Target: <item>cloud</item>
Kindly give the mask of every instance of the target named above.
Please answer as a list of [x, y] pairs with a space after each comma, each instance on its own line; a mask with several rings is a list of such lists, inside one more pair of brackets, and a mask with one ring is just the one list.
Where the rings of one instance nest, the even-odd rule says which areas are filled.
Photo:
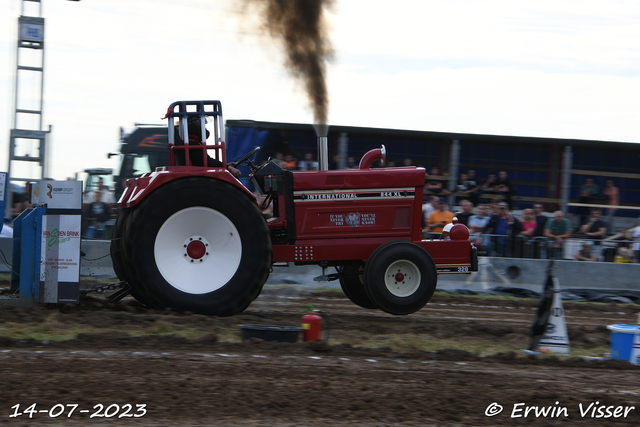
[[413, 71], [402, 72], [381, 84], [383, 77], [376, 75], [364, 76], [358, 73], [343, 73], [330, 79], [330, 91], [345, 94], [331, 105], [331, 122], [359, 126], [470, 133], [630, 141], [637, 134], [634, 116], [638, 111], [636, 100], [640, 95], [640, 86], [634, 84], [635, 80], [627, 77], [597, 77], [572, 74], [547, 74], [539, 72], [498, 68]]
[[[354, 55], [393, 58], [405, 58], [406, 62], [445, 65], [451, 63], [458, 69], [460, 65], [472, 68], [498, 66], [554, 72], [577, 72], [598, 74], [639, 75], [640, 4], [630, 2], [615, 2], [605, 8], [600, 2], [578, 1], [555, 2], [543, 1], [525, 3], [493, 0], [480, 2], [457, 1], [441, 2], [414, 2], [399, 0], [390, 8], [374, 7], [378, 2], [368, 2], [367, 15], [362, 13], [366, 6], [362, 2], [352, 1], [339, 3], [333, 23], [340, 61]], [[378, 63], [384, 67], [388, 61], [379, 59]]]

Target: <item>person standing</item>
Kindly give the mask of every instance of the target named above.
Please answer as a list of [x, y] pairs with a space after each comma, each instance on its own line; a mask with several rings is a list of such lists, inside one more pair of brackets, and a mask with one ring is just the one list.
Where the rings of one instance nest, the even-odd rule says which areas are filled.
[[452, 222], [454, 215], [451, 211], [447, 210], [447, 204], [443, 199], [438, 202], [437, 208], [430, 216], [428, 222], [428, 229], [432, 236], [441, 233], [445, 225]]
[[[599, 192], [599, 188], [594, 182], [592, 178], [586, 178], [584, 183], [580, 188], [580, 193], [578, 202], [585, 204], [590, 204], [595, 202]], [[578, 208], [576, 213], [580, 215], [580, 220], [578, 227], [575, 231], [578, 231], [580, 227], [585, 221], [588, 216], [589, 208], [583, 206]]]
[[486, 252], [486, 248], [490, 242], [482, 234], [490, 219], [490, 218], [487, 214], [487, 206], [484, 204], [482, 204], [477, 207], [477, 214], [470, 217], [468, 223], [468, 227], [470, 231], [471, 236], [471, 240], [475, 242], [476, 246], [478, 246], [480, 251]]
[[87, 193], [83, 196], [83, 203], [88, 204], [93, 203], [96, 199], [96, 194], [99, 193], [101, 194], [101, 201], [102, 201], [110, 205], [115, 205], [117, 201], [116, 201], [115, 197], [114, 192], [110, 190], [104, 183], [104, 179], [101, 177], [99, 177], [97, 183], [97, 189], [91, 191]]
[[21, 214], [25, 210], [33, 206], [30, 204], [31, 190], [31, 185], [29, 182], [25, 182], [24, 188], [24, 192], [13, 190], [12, 193], [12, 206], [11, 210], [12, 218], [15, 218]]
[[308, 152], [307, 154], [306, 152], [302, 161], [298, 162], [298, 170], [305, 171], [309, 171], [318, 170], [318, 162], [314, 160], [313, 155], [312, 153]]
[[604, 238], [607, 230], [605, 222], [602, 219], [602, 211], [598, 208], [594, 208], [591, 212], [592, 214], [586, 223], [581, 226], [580, 230], [588, 239], [593, 241], [594, 246], [593, 247], [599, 259], [601, 255], [602, 248], [599, 241]]
[[590, 218], [580, 227], [580, 231], [592, 240], [597, 240], [601, 239], [605, 236], [606, 232], [606, 225], [602, 218], [602, 211], [598, 208], [592, 209]]
[[440, 199], [436, 196], [429, 196], [427, 203], [423, 204], [423, 210], [422, 208], [423, 216], [422, 227], [424, 230], [427, 226], [429, 218], [436, 209]]
[[497, 180], [495, 182], [495, 189], [497, 193], [501, 196], [503, 196], [510, 209], [513, 209], [512, 197], [515, 193], [514, 189], [511, 182], [508, 178], [508, 174], [506, 170], [500, 170]]
[[632, 233], [632, 237], [634, 244], [633, 243], [633, 248], [634, 262], [636, 263], [640, 263], [640, 215], [638, 218], [638, 226], [636, 226]]
[[468, 226], [468, 221], [471, 216], [473, 216], [473, 204], [468, 200], [462, 200], [460, 203], [462, 210], [461, 212], [457, 212], [455, 215], [458, 219], [459, 223]]
[[508, 256], [508, 252], [513, 236], [516, 236], [522, 229], [522, 223], [513, 217], [509, 211], [509, 205], [505, 202], [500, 202], [498, 205], [498, 212], [492, 216], [485, 228], [484, 233], [495, 235], [491, 237], [492, 244], [491, 252], [495, 252], [496, 256], [500, 256], [504, 257]]
[[[607, 179], [605, 183], [605, 187], [603, 193], [606, 197], [605, 203], [610, 206], [615, 206], [619, 205], [619, 189], [615, 185], [613, 179]], [[607, 208], [606, 216], [609, 229], [607, 230], [611, 233], [613, 233], [614, 221], [614, 217], [616, 212], [616, 208]]]
[[574, 258], [575, 261], [590, 261], [592, 262], [597, 261], [597, 255], [593, 248], [592, 243], [587, 241], [583, 243], [583, 248], [577, 252]]
[[432, 167], [430, 174], [426, 178], [425, 193], [430, 194], [435, 194], [437, 195], [443, 193], [443, 183], [441, 179], [440, 172], [438, 167]]
[[469, 199], [475, 206], [479, 206], [479, 194], [480, 186], [477, 179], [475, 169], [469, 169], [467, 172], [467, 181], [468, 179], [470, 189], [469, 194]]
[[[534, 238], [536, 229], [538, 224], [537, 225], [534, 209], [528, 208], [523, 210], [521, 219], [522, 229], [517, 235], [513, 245], [514, 249], [514, 256], [521, 256], [526, 257], [525, 252], [527, 247], [534, 247], [525, 245], [528, 240]], [[534, 251], [531, 256], [536, 256]]]
[[284, 154], [280, 152], [276, 152], [273, 159], [273, 162], [282, 168], [285, 168], [284, 163]]
[[297, 169], [297, 160], [293, 155], [289, 154], [287, 154], [283, 162], [283, 167], [288, 170], [292, 171]]
[[517, 235], [527, 239], [533, 237], [537, 227], [537, 223], [535, 219], [535, 214], [532, 209], [528, 208], [523, 211], [522, 216], [522, 220], [523, 230]]
[[90, 204], [88, 212], [88, 226], [85, 232], [85, 236], [89, 239], [102, 239], [104, 236], [104, 232], [106, 223], [110, 218], [111, 212], [109, 204], [102, 201], [102, 192], [96, 191], [94, 196], [96, 200]]
[[542, 237], [544, 234], [544, 229], [548, 218], [543, 214], [544, 208], [542, 204], [536, 203], [534, 206], [535, 218], [537, 225], [534, 235], [536, 237]]
[[571, 236], [571, 224], [562, 211], [559, 210], [555, 212], [554, 217], [546, 222], [544, 233], [544, 236], [548, 238], [550, 245], [551, 257], [557, 259], [562, 259], [563, 255], [564, 245], [565, 240]]
[[456, 203], [462, 205], [462, 201], [470, 199], [472, 190], [474, 186], [468, 179], [468, 174], [462, 173], [457, 184], [456, 191]]
[[487, 178], [482, 185], [481, 188], [482, 193], [485, 194], [493, 195], [497, 194], [496, 187], [496, 182], [497, 178], [495, 173], [489, 173]]
[[592, 203], [599, 192], [599, 188], [597, 184], [595, 184], [592, 178], [586, 178], [584, 183], [580, 188], [580, 200], [583, 200], [582, 203]]
[[499, 199], [491, 199], [489, 203], [487, 205], [487, 216], [492, 217], [500, 212], [500, 203]]

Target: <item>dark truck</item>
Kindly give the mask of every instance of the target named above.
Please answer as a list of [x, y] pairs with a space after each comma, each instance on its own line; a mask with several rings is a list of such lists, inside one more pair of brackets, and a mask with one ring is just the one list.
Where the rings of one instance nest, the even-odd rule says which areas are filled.
[[[158, 166], [165, 166], [169, 164], [169, 154], [167, 130], [166, 126], [148, 125], [139, 125], [131, 132], [122, 136], [119, 153], [113, 153], [109, 156], [120, 155], [120, 167], [118, 175], [114, 176], [116, 196], [116, 201], [122, 195], [127, 179], [139, 177], [143, 174], [153, 172]], [[227, 145], [227, 157], [232, 158], [238, 158], [255, 146], [263, 146], [268, 137], [268, 132], [253, 129], [227, 126], [226, 134], [233, 142]], [[246, 185], [250, 185], [248, 179], [249, 171], [248, 167], [243, 167], [241, 181]], [[311, 139], [315, 138], [311, 129]]]

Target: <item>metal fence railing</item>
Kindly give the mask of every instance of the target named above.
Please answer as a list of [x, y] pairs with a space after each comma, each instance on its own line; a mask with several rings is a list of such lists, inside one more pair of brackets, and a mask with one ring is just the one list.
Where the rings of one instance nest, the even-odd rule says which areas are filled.
[[555, 258], [573, 260], [577, 252], [583, 249], [585, 242], [591, 244], [591, 249], [596, 255], [596, 260], [603, 262], [632, 262], [633, 257], [632, 246], [634, 242], [629, 240], [616, 240], [606, 239], [600, 240], [575, 237], [566, 239], [561, 247], [556, 247], [547, 237], [536, 237], [530, 238], [519, 236], [514, 236], [489, 234], [473, 235], [470, 238], [478, 248], [479, 256], [490, 256], [520, 258], [543, 259]]

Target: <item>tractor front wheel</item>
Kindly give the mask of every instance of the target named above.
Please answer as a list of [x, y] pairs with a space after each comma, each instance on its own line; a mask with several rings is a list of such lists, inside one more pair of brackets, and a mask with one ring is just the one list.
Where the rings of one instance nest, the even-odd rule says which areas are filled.
[[135, 278], [154, 299], [154, 304], [160, 308], [169, 307], [175, 310], [227, 316], [241, 312], [258, 296], [268, 276], [271, 265], [272, 253], [269, 232], [265, 221], [256, 203], [239, 189], [228, 183], [214, 179], [193, 177], [173, 181], [149, 194], [136, 209], [136, 214], [129, 219], [133, 237], [129, 239], [127, 251], [135, 268]]
[[426, 250], [415, 243], [404, 241], [392, 241], [378, 247], [367, 261], [364, 273], [364, 280], [367, 293], [371, 300], [379, 306], [382, 310], [391, 314], [402, 315], [410, 314], [419, 310], [427, 304], [436, 289], [437, 281], [437, 271], [433, 260]]

